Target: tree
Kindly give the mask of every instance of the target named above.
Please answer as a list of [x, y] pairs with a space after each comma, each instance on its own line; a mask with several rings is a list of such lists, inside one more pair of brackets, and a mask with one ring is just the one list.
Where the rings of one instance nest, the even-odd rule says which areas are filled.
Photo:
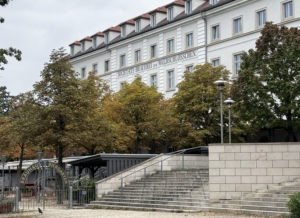
[[20, 178], [22, 170], [22, 164], [25, 157], [31, 158], [35, 157], [35, 153], [37, 149], [34, 143], [34, 140], [32, 128], [33, 127], [35, 111], [34, 110], [34, 105], [32, 105], [30, 100], [32, 97], [32, 93], [28, 93], [24, 94], [20, 94], [17, 100], [13, 103], [16, 109], [9, 113], [9, 115], [5, 117], [1, 117], [0, 134], [0, 147], [2, 151], [6, 153], [9, 157], [13, 159], [17, 157], [19, 160], [19, 165], [18, 178]]
[[0, 117], [5, 116], [7, 116], [12, 109], [13, 111], [13, 100], [17, 98], [15, 96], [11, 96], [9, 92], [7, 92], [7, 88], [5, 86], [1, 86], [0, 89]]
[[107, 117], [116, 123], [119, 123], [122, 138], [128, 139], [132, 137], [132, 140], [127, 141], [128, 152], [138, 153], [140, 148], [147, 148], [146, 143], [149, 134], [154, 126], [152, 117], [153, 113], [158, 112], [158, 104], [163, 98], [162, 94], [158, 93], [155, 86], [150, 87], [141, 81], [141, 77], [137, 76], [135, 80], [131, 84], [125, 83], [124, 87], [120, 91], [113, 95], [110, 102], [108, 102], [105, 111], [107, 111]]
[[[19, 61], [21, 60], [21, 56], [22, 52], [19, 50], [15, 49], [11, 47], [7, 48], [9, 49], [4, 49], [0, 48], [0, 70], [4, 70], [4, 69], [3, 65], [8, 63], [8, 62], [5, 56], [9, 56], [13, 57], [17, 60]], [[1, 0], [0, 2], [0, 6], [4, 7], [9, 4], [10, 0]], [[0, 17], [0, 23], [4, 23], [4, 21], [5, 21], [3, 17]]]
[[[174, 109], [181, 123], [186, 123], [187, 127], [190, 124], [190, 128], [183, 129], [181, 133], [181, 143], [182, 147], [187, 147], [206, 146], [210, 143], [220, 143], [220, 93], [217, 86], [213, 83], [223, 76], [225, 81], [229, 82], [229, 71], [222, 66], [214, 67], [209, 63], [202, 65], [198, 65], [195, 67], [193, 72], [185, 71], [183, 81], [177, 85], [178, 91], [174, 96], [172, 100], [174, 104]], [[232, 116], [232, 128], [233, 142], [243, 141], [242, 137], [239, 136], [246, 132], [241, 129], [242, 124], [240, 124], [236, 118]], [[229, 91], [230, 85], [224, 86], [223, 99], [229, 98]], [[224, 124], [228, 127], [228, 115], [226, 115], [227, 111], [224, 106], [223, 110], [224, 112]], [[228, 128], [225, 128], [224, 141], [228, 140]]]
[[284, 26], [279, 27], [272, 23], [266, 23], [265, 27], [262, 29], [260, 38], [256, 41], [256, 50], [252, 49], [242, 55], [243, 62], [240, 70], [238, 79], [234, 83], [232, 90], [232, 94], [237, 103], [234, 108], [239, 112], [240, 116], [245, 122], [249, 122], [256, 130], [266, 127], [267, 128], [281, 127], [285, 129], [288, 134], [288, 138], [291, 143], [295, 138], [294, 133], [300, 126], [300, 67], [299, 63], [300, 59], [300, 31], [296, 28], [288, 28]]

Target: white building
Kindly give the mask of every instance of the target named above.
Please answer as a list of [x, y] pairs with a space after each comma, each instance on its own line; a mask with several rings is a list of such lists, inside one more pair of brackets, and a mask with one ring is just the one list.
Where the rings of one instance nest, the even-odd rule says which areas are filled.
[[216, 66], [222, 64], [232, 72], [232, 77], [237, 76], [241, 61], [240, 57], [241, 53], [255, 47], [255, 42], [259, 38], [261, 29], [267, 20], [279, 25], [285, 25], [289, 27], [300, 27], [300, 0], [177, 0], [171, 3], [139, 16], [79, 41], [70, 44], [71, 52], [70, 61], [76, 72], [80, 73], [82, 78], [86, 78], [89, 71], [96, 70], [99, 77], [107, 81], [114, 92], [120, 90], [124, 82], [132, 82], [136, 74], [142, 75], [143, 82], [149, 85], [156, 85], [159, 91], [169, 98], [176, 92], [176, 85], [181, 81], [185, 70], [192, 70], [193, 66], [210, 62]]

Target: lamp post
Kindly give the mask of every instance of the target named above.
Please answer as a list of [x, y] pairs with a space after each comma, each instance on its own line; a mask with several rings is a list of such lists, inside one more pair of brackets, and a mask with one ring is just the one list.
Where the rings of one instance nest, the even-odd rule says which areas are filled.
[[[40, 184], [39, 186], [40, 171], [40, 166], [38, 169], [38, 182], [37, 183], [38, 189], [37, 202], [40, 203], [40, 186], [39, 188]], [[42, 152], [40, 151], [39, 150], [36, 154], [38, 161], [38, 163], [40, 163], [42, 158]]]
[[221, 121], [221, 144], [223, 144], [223, 107], [222, 109], [223, 105], [222, 95], [223, 93], [225, 84], [227, 83], [223, 78], [219, 78], [219, 80], [213, 83], [217, 85], [218, 85], [220, 93], [220, 105]]
[[230, 98], [229, 98], [225, 101], [224, 102], [226, 105], [227, 103], [229, 114], [229, 124], [228, 122], [229, 129], [229, 144], [231, 144], [231, 117], [230, 110], [233, 103], [235, 103], [235, 101], [234, 101]]
[[6, 161], [6, 156], [7, 155], [3, 154], [1, 156], [2, 168], [3, 166], [2, 173], [2, 187], [1, 198], [3, 201], [4, 197], [5, 182], [4, 173], [4, 165]]

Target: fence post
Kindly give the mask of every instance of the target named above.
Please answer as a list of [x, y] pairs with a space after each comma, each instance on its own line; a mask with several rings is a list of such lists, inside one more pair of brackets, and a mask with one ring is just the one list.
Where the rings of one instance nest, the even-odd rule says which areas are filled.
[[162, 181], [162, 177], [163, 165], [163, 161], [161, 161], [161, 179]]
[[19, 212], [19, 189], [20, 188], [16, 187], [15, 192], [15, 212]]
[[121, 178], [121, 195], [123, 199], [123, 178]]
[[184, 153], [183, 151], [182, 162], [182, 170], [184, 170]]
[[70, 182], [69, 191], [69, 199], [70, 209], [72, 209], [72, 200], [73, 202], [72, 194], [73, 190], [72, 186], [72, 182]]
[[146, 167], [144, 170], [144, 189], [145, 187], [146, 175]]

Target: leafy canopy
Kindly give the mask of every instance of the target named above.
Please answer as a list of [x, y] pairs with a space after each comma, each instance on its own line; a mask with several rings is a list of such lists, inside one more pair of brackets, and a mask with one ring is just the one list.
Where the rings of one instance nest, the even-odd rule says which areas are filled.
[[249, 123], [257, 130], [264, 127], [269, 128], [282, 127], [289, 133], [289, 142], [294, 140], [294, 133], [300, 126], [300, 42], [300, 31], [296, 28], [290, 28], [283, 26], [279, 27], [271, 23], [266, 23], [256, 44], [256, 50], [252, 49], [242, 55], [242, 59], [241, 70], [238, 78], [234, 83], [232, 89], [233, 99], [237, 102], [235, 107], [239, 112], [241, 119]]

